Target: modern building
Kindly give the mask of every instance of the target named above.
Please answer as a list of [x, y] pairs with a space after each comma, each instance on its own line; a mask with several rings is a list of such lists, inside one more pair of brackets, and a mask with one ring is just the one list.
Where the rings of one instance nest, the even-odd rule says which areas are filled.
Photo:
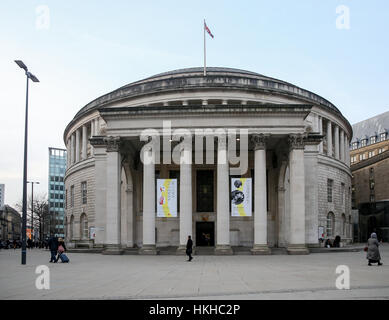
[[389, 242], [389, 216], [386, 217], [388, 209], [384, 209], [389, 205], [389, 111], [353, 125], [354, 135], [350, 147], [350, 155], [352, 175], [352, 205], [353, 209], [359, 210], [359, 232], [356, 237], [360, 241], [366, 241], [371, 232], [375, 230], [379, 233], [382, 238]]
[[62, 149], [49, 147], [49, 166], [48, 189], [48, 195], [49, 215], [50, 219], [49, 226], [49, 232], [45, 229], [45, 236], [49, 236], [52, 233], [59, 237], [65, 237], [65, 195], [64, 178], [66, 170], [67, 158], [66, 150]]
[[5, 205], [0, 208], [0, 240], [6, 241], [7, 240], [21, 240], [21, 225], [22, 221], [21, 216], [17, 210], [7, 205]]
[[348, 121], [332, 103], [318, 95], [289, 83], [248, 71], [226, 68], [208, 68], [205, 77], [202, 68], [189, 68], [163, 73], [126, 85], [91, 102], [81, 109], [67, 126], [64, 133], [64, 141], [67, 147], [68, 163], [65, 177], [67, 233], [66, 240], [70, 246], [91, 246], [101, 248], [105, 254], [119, 254], [139, 248], [139, 254], [155, 254], [166, 248], [173, 248], [179, 254], [184, 254], [187, 237], [191, 235], [197, 247], [204, 246], [214, 247], [215, 254], [231, 254], [238, 249], [246, 249], [253, 254], [270, 254], [273, 248], [282, 248], [290, 254], [308, 254], [310, 247], [321, 246], [323, 238], [333, 238], [339, 234], [344, 242], [352, 242], [351, 196], [351, 178], [349, 151], [352, 129]]
[[0, 207], [1, 209], [4, 205], [5, 201], [5, 186], [4, 184], [0, 184]]

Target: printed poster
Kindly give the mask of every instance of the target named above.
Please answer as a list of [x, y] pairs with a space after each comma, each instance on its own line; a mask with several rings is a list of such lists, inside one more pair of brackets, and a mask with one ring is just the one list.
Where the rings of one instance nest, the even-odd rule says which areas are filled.
[[252, 178], [231, 178], [231, 216], [252, 216]]
[[157, 179], [157, 193], [156, 191], [157, 199], [157, 217], [177, 217], [177, 179]]

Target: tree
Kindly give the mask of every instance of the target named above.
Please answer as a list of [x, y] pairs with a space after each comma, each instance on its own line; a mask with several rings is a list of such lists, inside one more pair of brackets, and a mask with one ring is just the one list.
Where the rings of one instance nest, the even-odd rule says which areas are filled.
[[[27, 204], [27, 225], [32, 223], [31, 222], [32, 213], [31, 208], [33, 207], [34, 230], [39, 230], [39, 236], [40, 240], [43, 240], [45, 236], [49, 235], [52, 228], [51, 217], [49, 213], [49, 208], [47, 196], [46, 194], [41, 194], [37, 193], [39, 194], [34, 194], [33, 204], [32, 205], [31, 196], [28, 197]], [[22, 200], [15, 205], [21, 212], [23, 208], [22, 204]]]

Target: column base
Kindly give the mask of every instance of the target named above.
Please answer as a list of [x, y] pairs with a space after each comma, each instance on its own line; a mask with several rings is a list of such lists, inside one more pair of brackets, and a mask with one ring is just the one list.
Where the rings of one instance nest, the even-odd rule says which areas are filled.
[[176, 255], [186, 255], [186, 245], [181, 245], [177, 248], [176, 253]]
[[263, 245], [255, 244], [251, 250], [250, 250], [252, 255], [269, 255], [271, 254], [271, 250], [267, 245]]
[[288, 245], [287, 250], [288, 254], [291, 255], [307, 255], [310, 253], [308, 248], [307, 248], [305, 244], [291, 244], [293, 245]]
[[159, 251], [157, 250], [155, 245], [143, 245], [139, 250], [138, 254], [141, 255], [158, 255], [159, 253]]
[[109, 244], [105, 245], [104, 244], [104, 248], [102, 252], [103, 255], [122, 255], [124, 251], [122, 249], [120, 245], [114, 244]]
[[233, 251], [230, 245], [217, 245], [215, 248], [215, 252], [214, 250], [215, 255], [233, 255]]

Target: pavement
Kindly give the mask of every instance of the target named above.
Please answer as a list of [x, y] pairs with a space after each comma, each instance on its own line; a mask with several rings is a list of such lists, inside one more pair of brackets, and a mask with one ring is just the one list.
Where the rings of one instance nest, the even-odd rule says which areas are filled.
[[[279, 299], [283, 300], [296, 299], [306, 300], [347, 299], [389, 299], [389, 244], [383, 244], [380, 248], [383, 266], [367, 266], [366, 252], [335, 252], [314, 253], [304, 256], [275, 255], [267, 256], [250, 256], [246, 255], [224, 256], [195, 256], [193, 262], [187, 262], [186, 257], [169, 255], [149, 256], [130, 255], [114, 256], [86, 253], [68, 253], [70, 264], [49, 263], [50, 252], [42, 249], [27, 250], [27, 265], [21, 265], [21, 250], [0, 250], [0, 299], [35, 299], [39, 300], [52, 299], [201, 299], [209, 300], [252, 299]], [[336, 273], [336, 268], [340, 265], [346, 265], [350, 271], [350, 290], [340, 290], [336, 288], [336, 279], [341, 275]], [[46, 265], [49, 269], [50, 289], [37, 289], [35, 283], [40, 274], [35, 273], [38, 265]]]

